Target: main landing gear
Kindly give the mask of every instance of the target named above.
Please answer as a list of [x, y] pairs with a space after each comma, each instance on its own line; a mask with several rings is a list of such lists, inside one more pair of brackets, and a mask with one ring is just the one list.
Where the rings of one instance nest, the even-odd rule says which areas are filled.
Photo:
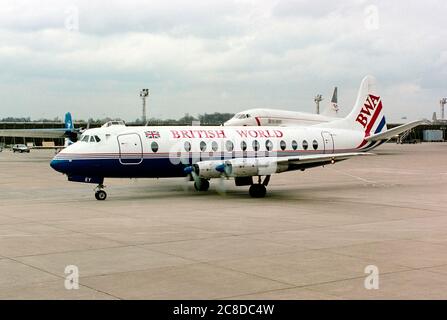
[[261, 182], [261, 176], [258, 176], [258, 183], [256, 184], [252, 184], [249, 189], [249, 193], [251, 197], [256, 198], [261, 198], [265, 197], [266, 193], [266, 187], [268, 184], [270, 180], [270, 175], [267, 175], [262, 183]]
[[210, 184], [208, 180], [207, 179], [199, 178], [201, 179], [197, 179], [194, 183], [194, 188], [198, 191], [208, 191]]
[[96, 187], [95, 192], [95, 197], [97, 200], [101, 200], [101, 201], [106, 199], [107, 198], [107, 194], [104, 190], [105, 186], [101, 184], [100, 184]]

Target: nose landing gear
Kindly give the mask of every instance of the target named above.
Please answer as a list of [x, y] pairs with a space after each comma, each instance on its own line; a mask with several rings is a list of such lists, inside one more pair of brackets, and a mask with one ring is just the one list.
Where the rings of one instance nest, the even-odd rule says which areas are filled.
[[101, 201], [106, 199], [107, 198], [107, 194], [104, 190], [105, 186], [101, 184], [100, 184], [96, 187], [95, 192], [95, 197], [97, 200], [101, 200]]

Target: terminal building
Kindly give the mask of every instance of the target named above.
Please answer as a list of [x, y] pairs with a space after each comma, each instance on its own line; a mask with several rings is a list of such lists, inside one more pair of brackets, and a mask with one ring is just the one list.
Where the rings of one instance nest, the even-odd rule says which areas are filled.
[[[45, 147], [62, 146], [64, 145], [64, 138], [41, 138], [13, 136], [2, 136], [0, 133], [0, 146], [9, 146], [15, 144], [25, 144], [29, 146]], [[37, 129], [64, 128], [64, 123], [60, 122], [33, 122], [0, 122], [0, 130], [6, 130], [10, 129], [21, 130], [25, 129], [28, 130]], [[75, 127], [85, 127], [88, 125], [85, 123], [79, 122], [75, 123]]]
[[[405, 132], [394, 139], [390, 140], [399, 143], [408, 143], [431, 142], [442, 142], [447, 140], [447, 120], [437, 120], [426, 124], [420, 125], [410, 130]], [[397, 126], [401, 124], [388, 124], [388, 128], [392, 128]]]

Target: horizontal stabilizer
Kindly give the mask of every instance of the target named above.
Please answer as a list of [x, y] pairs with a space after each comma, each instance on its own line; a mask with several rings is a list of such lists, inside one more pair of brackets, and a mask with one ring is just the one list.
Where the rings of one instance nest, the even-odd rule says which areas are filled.
[[366, 141], [373, 141], [388, 140], [406, 131], [418, 126], [419, 125], [426, 123], [426, 120], [418, 120], [387, 130], [387, 131], [372, 135], [368, 137], [364, 137]]

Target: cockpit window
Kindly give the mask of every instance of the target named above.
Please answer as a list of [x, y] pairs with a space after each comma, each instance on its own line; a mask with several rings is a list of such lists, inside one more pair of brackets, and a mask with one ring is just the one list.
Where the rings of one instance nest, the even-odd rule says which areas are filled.
[[249, 118], [252, 116], [249, 114], [236, 114], [234, 118], [239, 119], [244, 119]]
[[102, 127], [119, 126], [125, 126], [125, 122], [121, 120], [112, 120], [114, 121], [109, 121], [105, 123]]
[[92, 134], [92, 136], [88, 135], [82, 135], [80, 139], [80, 141], [84, 142], [97, 143], [101, 141], [101, 140], [97, 135], [93, 136]]

